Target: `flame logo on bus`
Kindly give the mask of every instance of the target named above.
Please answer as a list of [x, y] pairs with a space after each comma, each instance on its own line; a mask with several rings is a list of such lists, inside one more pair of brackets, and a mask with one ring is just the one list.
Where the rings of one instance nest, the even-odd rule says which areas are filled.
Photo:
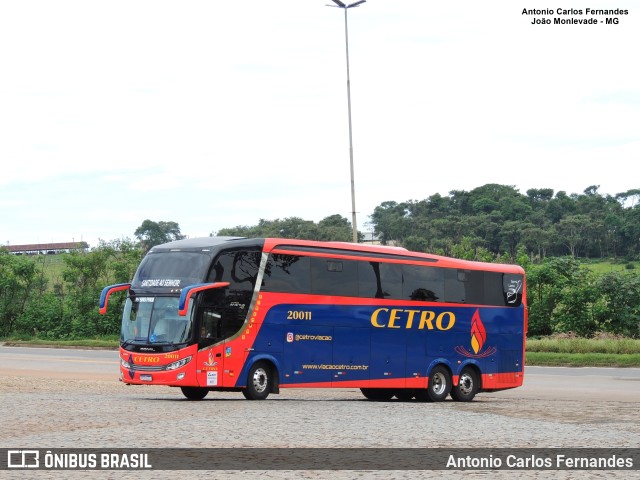
[[486, 342], [487, 337], [486, 330], [480, 316], [479, 310], [477, 309], [472, 316], [471, 325], [471, 335], [470, 342], [473, 352], [469, 351], [463, 346], [456, 346], [455, 351], [463, 356], [471, 358], [484, 358], [496, 353], [496, 348], [494, 347], [487, 348], [484, 352], [481, 351]]

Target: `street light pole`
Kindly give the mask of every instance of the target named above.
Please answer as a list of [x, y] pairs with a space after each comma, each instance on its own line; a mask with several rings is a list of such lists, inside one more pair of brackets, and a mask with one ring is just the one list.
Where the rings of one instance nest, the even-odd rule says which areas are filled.
[[358, 234], [356, 216], [355, 193], [354, 166], [353, 157], [352, 120], [351, 115], [350, 75], [349, 62], [348, 31], [347, 10], [351, 8], [356, 7], [366, 2], [366, 0], [360, 0], [350, 4], [346, 4], [339, 0], [331, 0], [337, 5], [334, 5], [344, 10], [345, 35], [346, 57], [347, 87], [348, 117], [349, 141], [350, 169], [351, 187], [352, 218], [353, 240], [354, 243], [358, 243]]

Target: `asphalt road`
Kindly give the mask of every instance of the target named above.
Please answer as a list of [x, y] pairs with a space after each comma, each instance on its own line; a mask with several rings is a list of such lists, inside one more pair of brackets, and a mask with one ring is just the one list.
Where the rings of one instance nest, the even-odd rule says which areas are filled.
[[[515, 398], [543, 398], [569, 400], [586, 397], [595, 400], [614, 400], [618, 402], [631, 402], [640, 404], [640, 368], [592, 368], [538, 367], [530, 366], [525, 368], [524, 387], [492, 394]], [[0, 346], [0, 375], [16, 375], [37, 376], [45, 374], [49, 377], [75, 379], [112, 380], [117, 382], [119, 373], [118, 352], [111, 350], [90, 350]], [[282, 388], [280, 396], [286, 396], [288, 390]]]

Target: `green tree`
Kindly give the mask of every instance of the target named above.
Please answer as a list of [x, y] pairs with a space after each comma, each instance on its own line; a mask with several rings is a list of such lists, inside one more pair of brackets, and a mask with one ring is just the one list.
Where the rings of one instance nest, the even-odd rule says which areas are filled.
[[541, 260], [546, 257], [546, 250], [551, 243], [552, 235], [548, 230], [530, 225], [523, 228], [521, 236], [521, 242], [530, 252], [534, 252], [538, 259]]
[[587, 236], [587, 232], [590, 225], [590, 220], [588, 216], [584, 215], [572, 215], [566, 217], [559, 221], [555, 228], [560, 241], [567, 247], [571, 256], [576, 257]]
[[558, 319], [555, 313], [558, 306], [562, 301], [566, 292], [565, 288], [574, 284], [575, 276], [580, 267], [579, 262], [573, 258], [567, 257], [548, 257], [542, 264], [530, 266], [527, 272], [527, 283], [529, 314], [529, 334], [534, 335], [549, 335], [557, 330]]
[[621, 242], [627, 257], [632, 258], [640, 254], [640, 205], [636, 205], [635, 207], [627, 211], [623, 214], [624, 220], [624, 225], [621, 229]]
[[39, 291], [41, 286], [38, 282], [38, 273], [36, 263], [32, 258], [28, 257], [9, 254], [6, 250], [0, 248], [0, 336], [6, 336], [12, 332], [17, 318], [23, 314], [31, 298]]
[[146, 251], [157, 245], [186, 238], [181, 234], [179, 226], [176, 222], [170, 221], [164, 221], [156, 222], [146, 219], [136, 230], [134, 234], [141, 243]]
[[548, 202], [547, 209], [547, 215], [550, 221], [554, 224], [560, 221], [565, 216], [574, 214], [576, 209], [575, 201], [567, 195], [565, 191], [558, 191], [553, 199]]
[[25, 309], [17, 318], [14, 333], [21, 335], [26, 335], [39, 338], [48, 339], [60, 339], [72, 337], [72, 325], [69, 317], [65, 315], [64, 302], [64, 298], [62, 295], [48, 291], [41, 295], [38, 295], [30, 299]]
[[517, 221], [506, 221], [501, 228], [502, 246], [502, 250], [506, 252], [511, 259], [515, 258], [517, 249], [524, 230], [531, 227], [531, 224], [516, 220]]
[[388, 201], [375, 208], [371, 217], [374, 228], [374, 233], [384, 246], [392, 241], [403, 243], [404, 239], [410, 235], [411, 229], [411, 220], [405, 203], [399, 204], [396, 202]]
[[106, 315], [100, 315], [98, 311], [98, 302], [101, 291], [107, 285], [118, 283], [125, 283], [131, 280], [142, 256], [141, 247], [135, 246], [129, 239], [107, 243], [103, 242], [90, 252], [75, 252], [64, 256], [65, 269], [63, 275], [66, 292], [64, 307], [65, 315], [71, 323], [71, 335], [78, 337], [90, 337], [98, 335], [110, 335], [119, 333], [121, 315], [124, 296], [120, 295], [110, 299], [109, 309]]
[[571, 332], [584, 337], [590, 337], [597, 331], [598, 327], [595, 313], [599, 294], [595, 282], [595, 275], [590, 269], [582, 267], [575, 270], [571, 275], [566, 278], [561, 290], [561, 297], [553, 312], [554, 332]]
[[[348, 219], [338, 214], [333, 215], [322, 219], [318, 224], [318, 236], [317, 240], [326, 241], [338, 241], [351, 242], [353, 237], [352, 230], [352, 224], [348, 220]], [[361, 239], [362, 235], [359, 231], [358, 234], [359, 240]]]
[[404, 243], [404, 247], [412, 251], [425, 253], [429, 252], [430, 248], [428, 241], [424, 237], [413, 235], [406, 238]]
[[470, 236], [464, 236], [461, 241], [451, 247], [451, 254], [454, 258], [475, 261], [491, 262], [494, 258], [492, 254], [487, 249], [482, 246], [482, 239]]
[[[283, 219], [269, 220], [260, 219], [257, 226], [240, 226], [222, 229], [216, 233], [221, 236], [237, 236], [249, 238], [288, 238], [323, 241], [352, 241], [352, 229], [351, 224], [345, 217], [335, 214], [321, 220], [318, 224], [298, 217], [291, 217]], [[363, 238], [360, 232], [358, 237]]]
[[603, 331], [633, 337], [640, 337], [640, 276], [633, 274], [622, 274], [618, 272], [611, 272], [598, 277], [595, 283], [595, 288], [602, 300], [598, 306], [596, 314], [599, 329]]
[[527, 190], [526, 194], [530, 201], [530, 204], [533, 209], [545, 209], [546, 206], [553, 197], [554, 192], [553, 189], [545, 188], [540, 189], [531, 189]]

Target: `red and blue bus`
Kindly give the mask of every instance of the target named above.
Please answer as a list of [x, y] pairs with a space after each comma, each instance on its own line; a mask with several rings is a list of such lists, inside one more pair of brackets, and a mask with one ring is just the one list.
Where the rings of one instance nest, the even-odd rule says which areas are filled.
[[409, 251], [403, 248], [346, 243], [267, 238], [210, 237], [180, 240], [153, 247], [142, 260], [131, 283], [105, 286], [100, 299], [100, 311], [105, 314], [110, 293], [128, 291], [123, 313], [120, 344], [120, 380], [127, 384], [148, 384], [180, 387], [186, 399], [201, 400], [211, 391], [240, 391], [250, 400], [260, 400], [285, 388], [359, 388], [369, 400], [442, 401], [450, 395], [456, 401], [471, 401], [478, 392], [490, 392], [522, 386], [523, 381], [527, 319], [525, 271], [517, 265], [480, 263]]

